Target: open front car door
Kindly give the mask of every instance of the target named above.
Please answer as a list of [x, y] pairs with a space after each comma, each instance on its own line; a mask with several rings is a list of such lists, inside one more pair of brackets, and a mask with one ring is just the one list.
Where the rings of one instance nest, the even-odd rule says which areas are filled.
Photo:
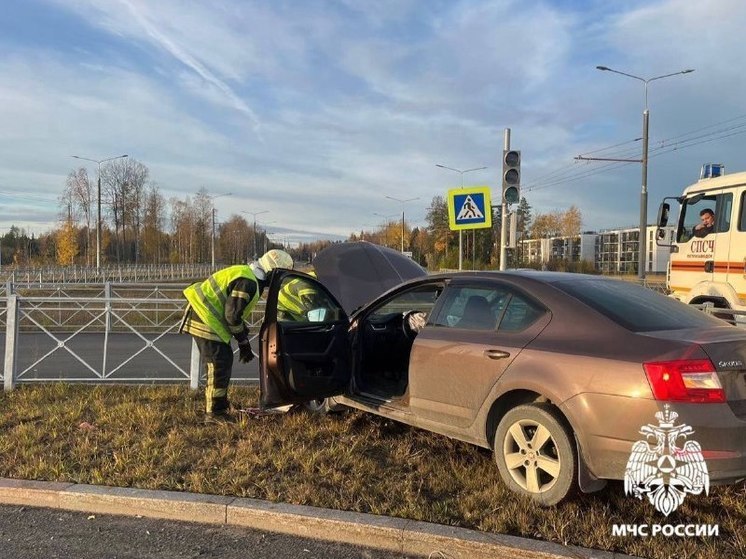
[[349, 319], [341, 306], [323, 285], [309, 275], [289, 270], [275, 270], [268, 291], [265, 317], [260, 330], [260, 406], [267, 408], [319, 399], [343, 393], [350, 379], [351, 367], [350, 344], [348, 340]]

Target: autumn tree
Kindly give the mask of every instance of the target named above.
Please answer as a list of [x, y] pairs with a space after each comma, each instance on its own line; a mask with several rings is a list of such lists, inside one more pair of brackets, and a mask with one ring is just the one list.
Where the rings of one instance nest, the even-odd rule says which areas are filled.
[[78, 252], [77, 239], [77, 234], [72, 220], [68, 218], [62, 225], [57, 234], [56, 251], [57, 263], [62, 266], [66, 266], [73, 265]]
[[546, 238], [558, 236], [562, 235], [562, 214], [558, 211], [554, 211], [546, 214], [537, 214], [533, 220], [531, 231], [531, 238]]
[[576, 206], [572, 205], [569, 209], [562, 214], [561, 221], [561, 234], [568, 238], [568, 248], [569, 260], [572, 260], [573, 251], [574, 237], [580, 234], [582, 222], [582, 216], [580, 211]]
[[90, 180], [86, 169], [82, 167], [70, 172], [67, 177], [63, 199], [70, 202], [71, 213], [80, 219], [84, 225], [84, 229], [83, 233], [85, 238], [85, 261], [88, 266], [92, 266], [92, 253], [91, 249], [92, 227], [92, 223], [94, 219], [93, 211], [95, 202], [94, 197], [94, 188]]
[[428, 264], [432, 267], [435, 267], [442, 263], [447, 266], [450, 245], [457, 236], [452, 234], [449, 227], [448, 210], [446, 200], [441, 196], [435, 196], [432, 199], [425, 216], [427, 227], [431, 242], [428, 260]]

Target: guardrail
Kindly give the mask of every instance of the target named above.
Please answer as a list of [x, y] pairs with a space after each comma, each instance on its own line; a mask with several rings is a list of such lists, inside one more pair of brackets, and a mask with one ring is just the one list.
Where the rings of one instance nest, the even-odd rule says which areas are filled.
[[[48, 382], [143, 383], [188, 381], [194, 390], [198, 387], [202, 372], [197, 348], [190, 336], [177, 334], [186, 303], [181, 294], [182, 286], [163, 286], [107, 283], [103, 285], [69, 286], [61, 285], [30, 289], [13, 287], [5, 297], [0, 298], [0, 324], [5, 327], [4, 346], [4, 365], [1, 377], [5, 391], [21, 383]], [[248, 322], [255, 341], [264, 313], [264, 301], [260, 300]]]
[[736, 326], [746, 327], [746, 311], [718, 308], [711, 304], [706, 304], [702, 305], [693, 305], [706, 313], [714, 316]]

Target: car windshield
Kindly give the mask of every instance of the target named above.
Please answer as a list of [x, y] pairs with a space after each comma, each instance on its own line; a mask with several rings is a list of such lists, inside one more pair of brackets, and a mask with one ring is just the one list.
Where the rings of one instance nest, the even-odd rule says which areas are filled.
[[640, 332], [694, 328], [706, 328], [725, 325], [722, 321], [714, 317], [709, 316], [697, 309], [647, 288], [627, 282], [601, 279], [591, 279], [589, 280], [572, 280], [556, 282], [556, 287], [581, 301], [631, 331]]

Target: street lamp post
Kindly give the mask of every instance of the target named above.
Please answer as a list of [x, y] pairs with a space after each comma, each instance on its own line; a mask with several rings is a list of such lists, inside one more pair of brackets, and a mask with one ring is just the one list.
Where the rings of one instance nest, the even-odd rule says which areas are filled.
[[97, 214], [96, 237], [96, 266], [97, 270], [100, 269], [101, 243], [101, 164], [105, 162], [128, 157], [128, 154], [122, 155], [99, 160], [73, 155], [72, 157], [77, 159], [84, 160], [96, 163], [98, 166], [97, 193]]
[[649, 82], [673, 76], [690, 73], [694, 71], [693, 69], [688, 69], [668, 74], [657, 76], [650, 78], [644, 78], [609, 68], [605, 66], [595, 66], [598, 70], [611, 72], [635, 79], [644, 83], [645, 89], [645, 108], [643, 112], [643, 138], [642, 155], [639, 161], [642, 166], [642, 180], [640, 200], [639, 244], [638, 267], [638, 279], [644, 282], [646, 274], [647, 228], [647, 211], [648, 191], [647, 187], [649, 132], [648, 87]]
[[418, 200], [420, 197], [416, 197], [407, 199], [399, 199], [394, 197], [388, 196], [384, 196], [388, 199], [394, 200], [402, 204], [401, 221], [401, 252], [404, 253], [404, 232], [405, 228], [404, 211], [404, 204], [411, 201]]
[[211, 212], [212, 220], [211, 248], [211, 269], [215, 270], [215, 216], [216, 210], [214, 204], [214, 200], [217, 198], [231, 195], [233, 193], [229, 192], [227, 193], [221, 194], [213, 196], [208, 196], [213, 203]]
[[256, 216], [266, 213], [269, 213], [269, 209], [256, 212], [244, 211], [241, 212], [244, 213], [249, 214], [253, 216], [253, 259], [255, 260], [257, 257], [257, 246], [256, 241], [257, 231]]
[[[443, 169], [450, 170], [456, 172], [460, 174], [460, 186], [463, 190], [464, 185], [463, 180], [463, 176], [465, 173], [487, 169], [485, 166], [481, 167], [462, 170], [450, 167], [440, 164], [436, 164], [435, 166]], [[462, 251], [463, 241], [462, 231], [463, 230], [459, 229], [459, 246], [458, 265], [458, 269], [462, 271], [462, 259], [463, 249]]]

